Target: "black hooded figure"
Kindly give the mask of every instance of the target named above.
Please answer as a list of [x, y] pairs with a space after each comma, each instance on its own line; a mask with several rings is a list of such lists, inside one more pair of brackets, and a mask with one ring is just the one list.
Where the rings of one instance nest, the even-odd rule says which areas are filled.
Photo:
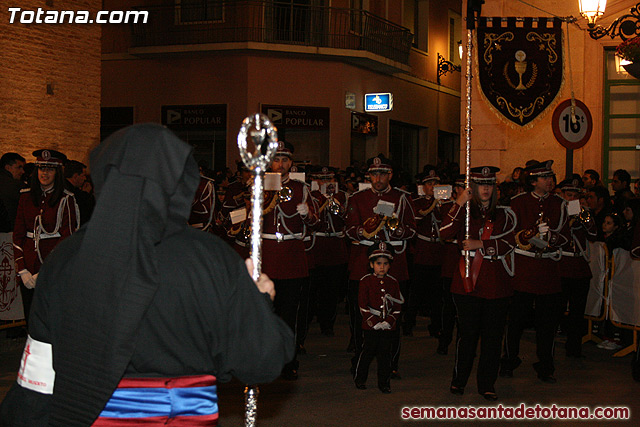
[[260, 292], [252, 280], [242, 259], [216, 236], [188, 227], [187, 220], [200, 175], [190, 147], [161, 125], [141, 124], [126, 128], [112, 135], [91, 153], [91, 167], [97, 202], [91, 221], [57, 247], [41, 269], [34, 298], [29, 335], [18, 378], [0, 408], [0, 426], [89, 426], [96, 420], [123, 378], [169, 378], [203, 375], [215, 376], [218, 381], [227, 381], [233, 376], [249, 384], [268, 382], [278, 377], [285, 362], [294, 358], [293, 332], [273, 313], [269, 296]]

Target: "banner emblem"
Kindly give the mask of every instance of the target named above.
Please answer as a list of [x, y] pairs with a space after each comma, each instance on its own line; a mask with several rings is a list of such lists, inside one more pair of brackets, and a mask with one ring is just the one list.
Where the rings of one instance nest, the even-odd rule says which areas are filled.
[[480, 19], [477, 32], [478, 42], [478, 71], [480, 86], [483, 94], [494, 109], [507, 119], [520, 126], [526, 126], [542, 114], [552, 103], [560, 91], [563, 81], [562, 20], [555, 18], [525, 18], [519, 22], [514, 18], [507, 18], [505, 27], [502, 18], [484, 18]]

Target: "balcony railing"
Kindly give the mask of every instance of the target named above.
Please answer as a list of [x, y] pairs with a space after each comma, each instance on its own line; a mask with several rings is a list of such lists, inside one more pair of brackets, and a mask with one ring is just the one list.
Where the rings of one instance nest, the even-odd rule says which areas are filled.
[[259, 42], [366, 51], [407, 65], [413, 36], [409, 30], [363, 10], [344, 9], [275, 2], [271, 0], [259, 1], [241, 1], [210, 1], [208, 6], [190, 7], [179, 5], [144, 7], [138, 9], [149, 11], [149, 18], [146, 24], [133, 24], [133, 47], [240, 42]]

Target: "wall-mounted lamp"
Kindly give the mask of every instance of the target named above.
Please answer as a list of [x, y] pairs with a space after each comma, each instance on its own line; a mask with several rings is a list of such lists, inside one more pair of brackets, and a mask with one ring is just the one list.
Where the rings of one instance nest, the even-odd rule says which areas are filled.
[[456, 71], [461, 72], [461, 66], [453, 64], [451, 61], [447, 61], [439, 52], [438, 54], [438, 60], [437, 79], [437, 83], [440, 84], [440, 77], [450, 72]]
[[630, 9], [629, 13], [618, 18], [614, 21], [606, 28], [595, 24], [596, 20], [603, 14], [606, 4], [606, 0], [579, 0], [580, 13], [588, 20], [588, 30], [590, 37], [597, 40], [607, 35], [613, 39], [618, 35], [623, 41], [640, 35], [640, 2]]
[[462, 60], [463, 54], [463, 50], [462, 41], [460, 40], [457, 42], [458, 46], [458, 51], [460, 60]]

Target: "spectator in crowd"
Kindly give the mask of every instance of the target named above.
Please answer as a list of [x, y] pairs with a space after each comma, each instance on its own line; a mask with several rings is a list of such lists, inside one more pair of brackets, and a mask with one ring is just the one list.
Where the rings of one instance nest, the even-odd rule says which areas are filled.
[[13, 230], [20, 194], [20, 190], [22, 186], [21, 179], [24, 173], [25, 159], [17, 153], [10, 152], [3, 155], [0, 159], [0, 201], [4, 207], [5, 211], [4, 219], [0, 225], [0, 231], [5, 232], [9, 232]]
[[614, 172], [612, 182], [611, 180], [611, 185], [614, 192], [613, 201], [613, 211], [620, 215], [621, 215], [624, 208], [625, 201], [634, 198], [634, 195], [630, 188], [631, 180], [630, 174], [625, 169], [619, 169]]
[[634, 193], [635, 197], [640, 197], [640, 179], [637, 179], [634, 184]]
[[582, 177], [584, 188], [588, 191], [597, 186], [602, 186], [602, 182], [600, 180], [600, 176], [598, 172], [592, 169], [587, 169], [584, 173]]
[[75, 160], [70, 160], [64, 165], [65, 188], [74, 194], [80, 213], [80, 224], [82, 225], [86, 223], [90, 218], [95, 205], [95, 199], [93, 194], [86, 192], [82, 189], [87, 179], [87, 166], [80, 162]]
[[595, 218], [597, 233], [597, 241], [604, 241], [604, 237], [602, 229], [602, 225], [605, 217], [609, 212], [610, 198], [609, 192], [603, 186], [595, 186], [588, 191], [587, 196], [587, 205]]

